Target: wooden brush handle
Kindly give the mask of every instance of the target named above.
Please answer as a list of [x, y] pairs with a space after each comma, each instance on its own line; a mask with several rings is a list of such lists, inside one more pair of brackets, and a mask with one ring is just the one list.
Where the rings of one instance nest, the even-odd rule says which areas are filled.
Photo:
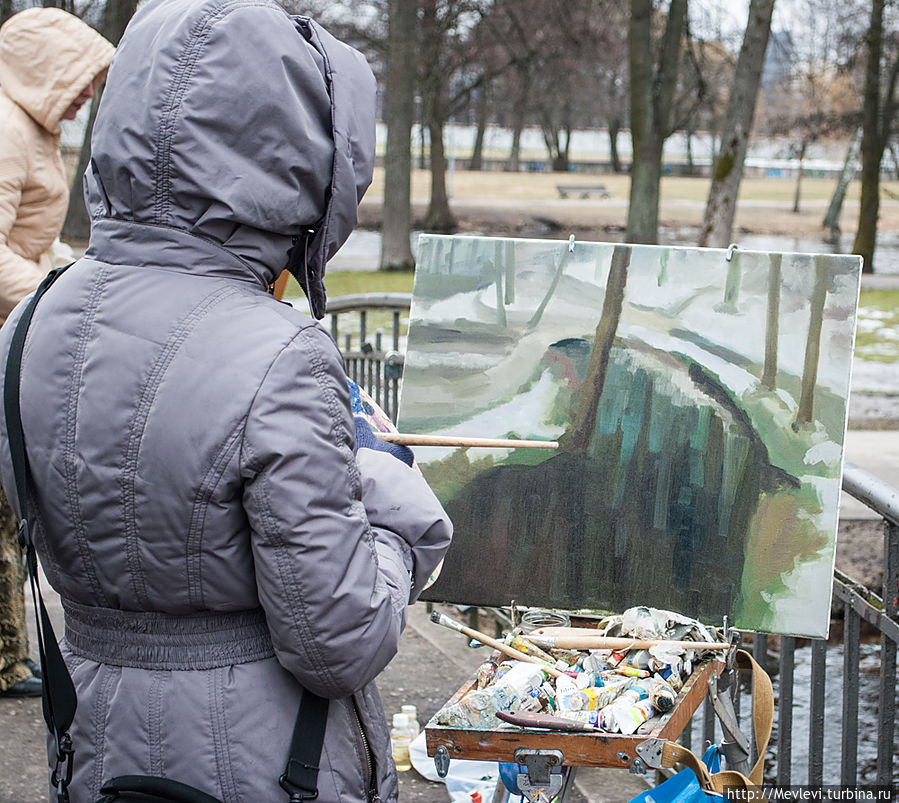
[[529, 448], [558, 449], [559, 445], [557, 441], [503, 439], [450, 436], [423, 435], [399, 433], [374, 432], [375, 436], [384, 441], [407, 446], [434, 446], [488, 448]]

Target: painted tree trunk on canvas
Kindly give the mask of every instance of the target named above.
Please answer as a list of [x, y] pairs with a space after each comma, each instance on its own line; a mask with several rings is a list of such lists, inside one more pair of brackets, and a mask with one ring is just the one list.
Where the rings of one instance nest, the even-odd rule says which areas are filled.
[[380, 270], [408, 270], [414, 266], [410, 240], [412, 223], [411, 216], [411, 132], [414, 114], [415, 73], [417, 56], [416, 24], [418, 0], [389, 0], [388, 16], [387, 89], [385, 96], [387, 135], [385, 158], [385, 173]]
[[596, 426], [597, 411], [603, 390], [610, 356], [622, 311], [631, 251], [630, 247], [617, 245], [613, 251], [604, 296], [602, 312], [595, 332], [592, 355], [586, 377], [581, 389], [577, 412], [573, 427], [563, 438], [562, 447], [584, 452], [589, 448]]
[[721, 138], [721, 146], [716, 161], [699, 240], [699, 246], [726, 247], [731, 241], [737, 198], [755, 109], [762, 69], [770, 31], [774, 0], [751, 0], [747, 24], [726, 112]]

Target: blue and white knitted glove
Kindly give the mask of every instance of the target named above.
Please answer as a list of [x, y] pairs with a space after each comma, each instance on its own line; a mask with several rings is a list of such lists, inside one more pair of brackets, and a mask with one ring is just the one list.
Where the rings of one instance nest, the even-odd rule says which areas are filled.
[[410, 447], [391, 443], [381, 440], [375, 436], [369, 423], [362, 416], [354, 416], [356, 449], [365, 448], [385, 452], [397, 458], [411, 467], [414, 461], [414, 455]]

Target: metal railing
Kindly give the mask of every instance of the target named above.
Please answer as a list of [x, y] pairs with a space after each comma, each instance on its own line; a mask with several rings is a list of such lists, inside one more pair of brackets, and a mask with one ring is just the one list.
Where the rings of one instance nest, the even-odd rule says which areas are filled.
[[[766, 781], [782, 785], [799, 782], [817, 786], [826, 783], [887, 785], [899, 780], [896, 751], [896, 654], [899, 641], [899, 491], [858, 466], [845, 463], [842, 489], [877, 513], [884, 520], [883, 588], [880, 596], [838, 570], [834, 572], [831, 621], [842, 621], [842, 638], [828, 641], [744, 632], [756, 661], [773, 676], [775, 691], [775, 723], [766, 763]], [[342, 350], [351, 377], [365, 389], [395, 422], [403, 364], [403, 316], [408, 314], [412, 295], [405, 293], [352, 295], [334, 299], [328, 303], [332, 335]], [[722, 735], [710, 700], [706, 700], [680, 740], [691, 749], [694, 730], [701, 730], [703, 746], [721, 741]], [[860, 728], [861, 654], [864, 645], [867, 679], [877, 666], [877, 705], [867, 700], [866, 713], [875, 712]], [[383, 329], [371, 332], [369, 313], [389, 311], [389, 350], [385, 350]], [[808, 711], [806, 733], [794, 733], [796, 710]], [[751, 711], [749, 695], [737, 693], [737, 713]], [[840, 704], [827, 694], [829, 684], [841, 682]], [[860, 765], [859, 746], [861, 734], [871, 755]], [[802, 684], [796, 684], [797, 661], [801, 656]], [[863, 640], [863, 628], [868, 638], [877, 633], [879, 645]], [[357, 316], [351, 326], [337, 316]], [[828, 771], [839, 759], [839, 777]], [[839, 745], [835, 745], [834, 732], [839, 729]]]
[[332, 336], [342, 352], [350, 378], [363, 387], [395, 424], [397, 418], [399, 391], [403, 369], [406, 320], [411, 304], [411, 293], [372, 293], [348, 295], [328, 300], [327, 308]]

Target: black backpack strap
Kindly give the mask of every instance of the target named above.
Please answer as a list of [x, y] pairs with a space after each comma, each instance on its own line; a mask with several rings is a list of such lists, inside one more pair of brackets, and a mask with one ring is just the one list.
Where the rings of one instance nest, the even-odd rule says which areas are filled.
[[282, 788], [288, 793], [290, 803], [299, 803], [317, 798], [317, 780], [329, 705], [329, 700], [304, 689], [291, 741], [287, 766], [279, 781]]
[[13, 334], [7, 359], [3, 393], [5, 414], [11, 458], [21, 519], [18, 532], [19, 542], [25, 552], [26, 566], [34, 604], [38, 646], [43, 680], [43, 715], [48, 728], [54, 739], [56, 752], [56, 765], [51, 776], [52, 785], [56, 788], [58, 803], [68, 803], [67, 788], [71, 780], [74, 750], [68, 730], [74, 718], [77, 700], [73, 682], [61, 654], [40, 590], [36, 552], [31, 536], [27, 516], [27, 503], [31, 482], [31, 475], [25, 448], [19, 397], [22, 359], [27, 332], [38, 301], [68, 266], [52, 270], [41, 283], [26, 306]]

